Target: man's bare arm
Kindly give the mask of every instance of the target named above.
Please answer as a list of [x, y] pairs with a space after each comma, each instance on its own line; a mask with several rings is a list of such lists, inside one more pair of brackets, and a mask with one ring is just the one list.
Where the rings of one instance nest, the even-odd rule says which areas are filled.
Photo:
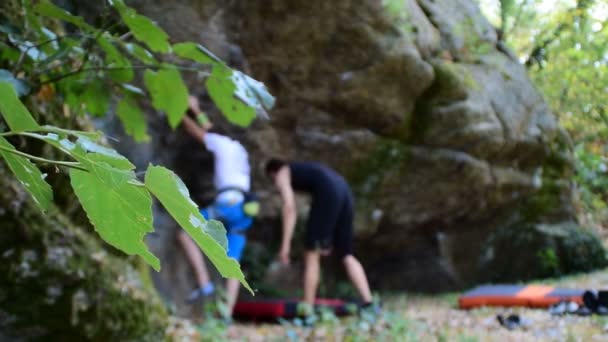
[[[211, 127], [211, 123], [207, 121], [207, 123], [202, 126], [197, 123], [194, 119], [190, 117], [190, 112], [186, 115], [185, 115], [182, 122], [187, 132], [198, 141], [204, 142], [204, 137], [206, 133]], [[189, 96], [188, 103], [189, 101], [189, 109], [191, 113], [196, 117], [200, 115], [204, 115], [201, 110], [198, 100], [195, 96]]]
[[194, 138], [202, 143], [204, 142], [204, 137], [207, 131], [206, 129], [200, 126], [192, 119], [188, 116], [187, 115], [183, 117], [182, 123], [186, 131]]
[[297, 214], [295, 202], [295, 196], [291, 185], [290, 172], [289, 168], [285, 166], [278, 171], [275, 181], [281, 195], [282, 201], [282, 229], [283, 233], [282, 238], [281, 249], [279, 253], [280, 260], [284, 263], [289, 263], [289, 255], [291, 247], [291, 242], [295, 228]]

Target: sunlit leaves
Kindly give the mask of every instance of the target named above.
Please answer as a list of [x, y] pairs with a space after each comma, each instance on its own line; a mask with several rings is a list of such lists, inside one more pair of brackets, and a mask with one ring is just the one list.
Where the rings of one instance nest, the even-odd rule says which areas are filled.
[[266, 109], [270, 109], [274, 104], [274, 97], [271, 96], [263, 84], [252, 79], [239, 71], [233, 70], [223, 65], [218, 65], [213, 67], [212, 73], [206, 82], [206, 86], [210, 96], [218, 107], [227, 118], [233, 123], [243, 126], [249, 125], [256, 116], [256, 112], [260, 112], [264, 115]]
[[41, 132], [46, 132], [76, 137], [76, 138], [83, 137], [95, 141], [97, 141], [103, 137], [103, 133], [99, 131], [81, 131], [61, 128], [49, 125], [45, 125], [40, 128]]
[[126, 133], [133, 137], [136, 142], [146, 142], [150, 140], [150, 138], [147, 133], [146, 122], [143, 113], [135, 101], [130, 97], [124, 97], [117, 106], [117, 114], [122, 123]]
[[[25, 135], [42, 140], [56, 147], [71, 157], [77, 160], [86, 171], [77, 169], [70, 169], [71, 184], [87, 215], [96, 230], [105, 241], [128, 254], [135, 254], [139, 255], [158, 271], [160, 267], [159, 260], [149, 251], [143, 241], [145, 234], [153, 231], [152, 224], [151, 198], [149, 193], [143, 185], [137, 179], [133, 171], [135, 167], [124, 157], [112, 149], [101, 145], [79, 132], [73, 132], [47, 127], [43, 129], [58, 132], [45, 134], [29, 133]], [[77, 137], [75, 143], [69, 136]]]
[[49, 184], [44, 181], [45, 177], [36, 166], [25, 157], [15, 154], [16, 150], [7, 140], [0, 136], [0, 154], [4, 159], [12, 171], [20, 182], [31, 195], [37, 205], [44, 211], [48, 210], [51, 204], [53, 195], [52, 190]]
[[202, 64], [223, 64], [223, 62], [216, 56], [204, 47], [202, 45], [191, 42], [186, 42], [184, 43], [180, 43], [173, 45], [173, 52], [180, 57], [192, 60]]
[[0, 81], [0, 111], [5, 120], [12, 131], [20, 132], [21, 131], [30, 131], [37, 130], [39, 126], [26, 108], [18, 98], [12, 84], [5, 81]]
[[146, 64], [158, 64], [152, 53], [143, 47], [138, 44], [134, 43], [125, 43], [124, 48], [134, 57], [140, 61]]
[[244, 102], [249, 106], [257, 110], [269, 110], [275, 105], [275, 99], [268, 91], [263, 83], [258, 81], [239, 71], [233, 70], [233, 80], [236, 85], [235, 97]]
[[[34, 161], [69, 168], [72, 186], [95, 230], [105, 241], [126, 253], [139, 255], [157, 270], [160, 266], [159, 260], [149, 251], [144, 242], [145, 235], [152, 230], [152, 195], [156, 196], [217, 267], [223, 276], [238, 279], [250, 290], [236, 261], [228, 257], [226, 251], [227, 243], [225, 230], [220, 222], [204, 220], [180, 179], [165, 168], [153, 167], [147, 172], [145, 186], [137, 178], [134, 165], [126, 158], [104, 144], [101, 133], [73, 131], [51, 126], [39, 126], [18, 97], [30, 95], [29, 86], [36, 91], [36, 98], [29, 103], [42, 105], [41, 115], [56, 110], [63, 110], [63, 115], [71, 122], [76, 114], [85, 112], [95, 116], [105, 116], [113, 109], [129, 135], [139, 142], [149, 141], [145, 116], [137, 101], [150, 99], [154, 108], [165, 113], [172, 128], [176, 128], [188, 108], [188, 92], [181, 73], [194, 72], [199, 76], [212, 72], [207, 81], [209, 93], [220, 109], [232, 122], [247, 126], [257, 115], [274, 106], [274, 99], [262, 84], [240, 72], [233, 70], [203, 46], [188, 41], [170, 46], [168, 35], [155, 23], [124, 4], [123, 0], [109, 0], [111, 12], [117, 11], [129, 32], [123, 33], [124, 26], [114, 26], [110, 29], [97, 28], [48, 0], [32, 1], [25, 0], [22, 5], [24, 30], [3, 24], [0, 29], [6, 36], [0, 37], [0, 78], [0, 111], [11, 132], [2, 133], [24, 137], [24, 141], [38, 139], [58, 149], [66, 158], [50, 160], [20, 152], [0, 135], [0, 154], [41, 208], [46, 209], [52, 204], [52, 192]], [[142, 70], [145, 90], [135, 86], [141, 79], [137, 70]], [[118, 19], [116, 12], [107, 17]], [[172, 61], [162, 65], [158, 61]]]
[[[104, 163], [114, 168], [129, 171], [136, 168], [129, 160], [112, 149], [101, 145], [87, 136], [81, 135], [78, 131], [72, 134], [58, 133], [49, 133], [44, 135], [33, 133], [26, 134], [26, 136], [42, 140], [57, 148], [78, 161], [85, 164], [94, 163]], [[73, 143], [73, 137], [78, 138]]]
[[[156, 166], [149, 166], [145, 178], [145, 185], [159, 200], [171, 215], [197, 244], [205, 253], [218, 270], [223, 277], [237, 279], [248, 289], [253, 293], [251, 289], [246, 281], [237, 261], [227, 256], [226, 250], [210, 235], [210, 231], [215, 235], [213, 232], [217, 232], [217, 226], [213, 227], [209, 227], [209, 223], [204, 220], [197, 207], [191, 200], [187, 189], [181, 180], [172, 172], [162, 167]], [[225, 243], [225, 234], [223, 242], [220, 243]]]
[[608, 106], [605, 100], [608, 90], [608, 30], [605, 29], [607, 8], [604, 1], [553, 1], [550, 8], [533, 1], [512, 0], [502, 2], [501, 18], [508, 23], [508, 34], [504, 37], [528, 68], [528, 73], [542, 93], [563, 127], [567, 129], [576, 147], [575, 153], [576, 179], [583, 206], [587, 209], [585, 215], [599, 209], [606, 208], [608, 201], [604, 185], [608, 183], [608, 174], [606, 170], [605, 157], [608, 146], [606, 139], [608, 135]]
[[55, 5], [48, 0], [42, 0], [37, 4], [35, 5], [34, 9], [36, 13], [45, 16], [52, 18], [58, 19], [72, 24], [89, 31], [93, 31], [94, 29], [91, 25], [87, 24], [82, 17], [76, 16], [71, 14], [65, 10]]
[[110, 2], [119, 12], [123, 20], [132, 32], [136, 39], [146, 44], [152, 51], [157, 52], [166, 53], [170, 51], [170, 45], [168, 39], [168, 35], [158, 26], [148, 18], [139, 14], [131, 8], [125, 5], [122, 0], [111, 0]]
[[188, 107], [188, 91], [184, 83], [178, 70], [170, 65], [164, 65], [164, 67], [157, 72], [146, 70], [144, 77], [144, 82], [150, 93], [153, 105], [157, 110], [163, 111], [167, 114], [170, 125], [174, 128], [179, 124]]

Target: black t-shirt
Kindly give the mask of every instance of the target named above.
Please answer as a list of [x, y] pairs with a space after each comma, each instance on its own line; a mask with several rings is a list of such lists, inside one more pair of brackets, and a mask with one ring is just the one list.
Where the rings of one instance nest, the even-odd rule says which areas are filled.
[[335, 193], [345, 189], [346, 183], [344, 179], [337, 173], [326, 165], [316, 162], [291, 162], [289, 165], [291, 173], [291, 184], [294, 190], [296, 191], [308, 193], [314, 197], [323, 196], [329, 192]]

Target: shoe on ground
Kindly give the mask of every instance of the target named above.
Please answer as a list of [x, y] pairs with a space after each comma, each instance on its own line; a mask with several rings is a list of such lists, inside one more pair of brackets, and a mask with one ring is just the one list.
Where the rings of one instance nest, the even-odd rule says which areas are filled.
[[592, 291], [588, 290], [586, 291], [585, 291], [582, 297], [583, 302], [585, 307], [586, 307], [592, 311], [592, 312], [596, 312], [599, 302], [598, 304], [598, 299], [596, 293]]
[[598, 305], [597, 309], [596, 309], [595, 313], [599, 315], [604, 316], [608, 315], [608, 307], [603, 305]]
[[576, 312], [575, 314], [581, 316], [589, 316], [593, 314], [593, 311], [587, 307], [585, 306], [581, 306]]
[[552, 305], [549, 309], [549, 313], [552, 315], [557, 316], [565, 314], [567, 312], [568, 306], [567, 308], [567, 303], [563, 301], [560, 301], [559, 303]]
[[521, 320], [519, 316], [517, 315], [510, 315], [506, 318], [501, 315], [498, 315], [497, 318], [498, 321], [501, 325], [509, 330], [513, 330], [517, 328], [521, 325]]
[[370, 314], [376, 316], [380, 315], [382, 312], [381, 306], [379, 303], [375, 302], [367, 302], [369, 303], [364, 303], [360, 305], [359, 306], [359, 314], [361, 315], [366, 314]]
[[566, 312], [569, 314], [573, 314], [577, 312], [580, 307], [576, 302], [570, 301], [566, 303]]
[[608, 307], [608, 291], [603, 290], [599, 290], [597, 294], [597, 299], [598, 305], [602, 305], [603, 306]]
[[191, 292], [191, 293], [186, 300], [189, 303], [193, 303], [199, 299], [200, 298], [208, 297], [213, 295], [215, 291], [215, 286], [211, 283], [207, 283], [205, 286], [197, 288]]

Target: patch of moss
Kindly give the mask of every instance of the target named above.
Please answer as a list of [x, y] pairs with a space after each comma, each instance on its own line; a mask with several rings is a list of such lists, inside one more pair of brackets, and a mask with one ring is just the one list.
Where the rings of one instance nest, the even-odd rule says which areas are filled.
[[349, 180], [358, 196], [364, 198], [371, 198], [379, 187], [386, 172], [394, 170], [402, 166], [409, 158], [409, 149], [407, 145], [399, 141], [391, 139], [380, 139], [375, 148], [366, 159], [357, 166], [349, 176]]
[[552, 225], [520, 223], [501, 228], [491, 234], [485, 244], [488, 254], [482, 260], [480, 270], [482, 281], [515, 281], [532, 279], [542, 277], [554, 277], [579, 272], [585, 272], [604, 267], [608, 264], [605, 250], [599, 238], [587, 230], [573, 223], [565, 223]]
[[475, 90], [480, 88], [470, 73], [464, 65], [456, 63], [442, 61], [442, 62], [432, 64], [435, 72], [435, 83], [428, 92], [433, 95], [434, 98], [447, 101], [464, 100], [468, 95], [468, 90]]
[[520, 212], [526, 222], [540, 222], [551, 216], [552, 212], [561, 208], [561, 199], [565, 191], [569, 191], [567, 180], [572, 172], [573, 167], [570, 161], [567, 157], [567, 147], [561, 139], [554, 139], [550, 146], [552, 152], [544, 160], [542, 166], [542, 185], [538, 191], [522, 203]]
[[[94, 341], [121, 340], [162, 340], [167, 322], [167, 314], [157, 296], [143, 285], [137, 271], [124, 261], [105, 252], [93, 236], [67, 224], [64, 218], [32, 214], [22, 216], [20, 220], [9, 219], [6, 215], [0, 216], [0, 221], [6, 233], [0, 242], [0, 250], [5, 257], [0, 266], [0, 282], [2, 286], [2, 297], [0, 303], [3, 312], [15, 318], [12, 322], [3, 322], [3, 328], [29, 340]], [[28, 234], [26, 240], [19, 232]]]
[[[167, 314], [163, 305], [154, 291], [142, 281], [141, 275], [123, 255], [117, 256], [104, 247], [88, 224], [81, 229], [82, 215], [66, 175], [49, 172], [49, 181], [53, 186], [56, 206], [46, 215], [40, 211], [2, 162], [0, 164], [0, 200], [0, 226], [2, 230], [0, 237], [0, 327], [3, 332], [28, 340], [89, 341], [121, 340], [156, 341], [163, 340], [168, 321]], [[28, 143], [24, 150], [37, 149], [33, 154], [53, 158], [50, 151]], [[56, 115], [60, 122], [62, 111], [50, 110], [44, 113], [49, 120]], [[74, 122], [63, 126], [74, 127]], [[70, 217], [65, 216], [64, 212], [70, 212]]]

